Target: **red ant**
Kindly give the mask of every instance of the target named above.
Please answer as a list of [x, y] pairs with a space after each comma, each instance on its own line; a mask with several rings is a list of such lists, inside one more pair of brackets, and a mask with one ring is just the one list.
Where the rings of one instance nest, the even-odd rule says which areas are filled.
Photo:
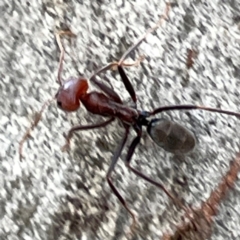
[[[83, 77], [71, 78], [62, 83], [61, 76], [64, 53], [64, 49], [61, 44], [60, 37], [64, 32], [57, 35], [57, 41], [61, 52], [58, 73], [58, 80], [60, 87], [56, 95], [57, 103], [58, 107], [65, 111], [76, 111], [80, 106], [80, 101], [89, 112], [105, 117], [110, 117], [106, 121], [92, 125], [79, 126], [75, 126], [71, 128], [66, 136], [66, 145], [62, 148], [65, 149], [69, 146], [70, 140], [74, 132], [82, 130], [86, 130], [104, 127], [117, 119], [121, 121], [125, 130], [124, 135], [119, 145], [112, 158], [111, 163], [106, 176], [109, 186], [127, 211], [129, 212], [133, 219], [131, 230], [136, 224], [136, 219], [135, 215], [129, 207], [126, 202], [112, 182], [111, 176], [117, 162], [126, 143], [131, 126], [135, 131], [137, 135], [133, 140], [127, 152], [125, 163], [129, 170], [130, 170], [138, 176], [153, 184], [161, 189], [173, 200], [175, 204], [179, 206], [186, 211], [185, 206], [171, 193], [162, 185], [131, 166], [130, 162], [136, 147], [139, 143], [142, 136], [142, 126], [147, 127], [147, 131], [153, 141], [167, 151], [174, 153], [178, 152], [187, 153], [191, 151], [195, 145], [195, 136], [188, 130], [179, 124], [169, 120], [156, 118], [151, 120], [149, 118], [159, 113], [172, 110], [194, 110], [198, 109], [212, 112], [216, 112], [240, 117], [240, 113], [233, 112], [219, 109], [193, 105], [181, 105], [165, 106], [157, 108], [151, 111], [137, 110], [137, 99], [135, 91], [122, 66], [131, 66], [136, 64], [125, 64], [124, 61], [134, 49], [135, 49], [143, 42], [147, 35], [156, 30], [161, 24], [163, 20], [167, 18], [170, 7], [168, 4], [165, 13], [165, 14], [153, 28], [148, 29], [144, 35], [132, 46], [126, 51], [118, 62], [110, 63], [94, 73], [89, 80], [99, 87], [103, 93], [95, 91], [88, 92], [88, 84], [87, 79]], [[126, 89], [135, 105], [131, 107], [124, 105], [119, 95], [114, 90], [103, 83], [98, 81], [95, 77], [99, 74], [108, 70], [116, 66]], [[21, 155], [23, 141], [29, 136], [29, 130], [20, 145], [19, 151]], [[67, 35], [73, 35], [72, 33], [66, 32]], [[33, 124], [32, 128], [37, 125]]]

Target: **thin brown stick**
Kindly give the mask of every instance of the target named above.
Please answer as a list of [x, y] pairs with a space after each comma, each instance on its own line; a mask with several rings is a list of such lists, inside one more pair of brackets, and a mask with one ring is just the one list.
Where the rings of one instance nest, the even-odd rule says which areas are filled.
[[221, 202], [225, 197], [230, 189], [233, 188], [235, 183], [237, 179], [238, 174], [240, 171], [240, 151], [230, 165], [230, 169], [229, 170], [222, 179], [220, 183], [211, 193], [209, 197], [206, 201], [202, 203], [201, 207], [197, 209], [192, 209], [188, 214], [188, 216], [192, 214], [192, 218], [186, 223], [186, 221], [178, 225], [176, 230], [173, 235], [168, 233], [164, 234], [162, 240], [179, 240], [177, 239], [186, 240], [206, 240], [211, 236], [212, 232], [212, 225], [214, 220], [213, 218], [218, 212], [218, 208]]
[[188, 49], [187, 52], [187, 56], [186, 63], [187, 69], [189, 69], [193, 67], [195, 60], [197, 57], [198, 53], [199, 52], [193, 49]]

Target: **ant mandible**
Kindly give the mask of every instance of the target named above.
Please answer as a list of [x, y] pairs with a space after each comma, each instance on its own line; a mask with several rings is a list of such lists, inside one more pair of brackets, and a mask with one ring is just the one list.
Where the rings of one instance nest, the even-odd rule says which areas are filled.
[[[61, 76], [63, 66], [64, 50], [60, 39], [60, 35], [64, 35], [64, 32], [57, 34], [56, 38], [61, 52], [57, 77], [60, 87], [55, 97], [59, 108], [67, 112], [76, 111], [80, 106], [81, 102], [89, 112], [105, 117], [110, 117], [105, 121], [94, 125], [76, 126], [72, 127], [68, 132], [66, 136], [66, 144], [63, 148], [63, 150], [68, 148], [73, 133], [77, 131], [93, 129], [107, 126], [116, 119], [120, 120], [125, 130], [124, 135], [117, 149], [113, 155], [110, 166], [106, 175], [107, 181], [110, 187], [119, 200], [132, 217], [133, 221], [131, 228], [132, 231], [136, 224], [136, 219], [135, 215], [129, 207], [127, 203], [112, 182], [111, 176], [117, 162], [126, 143], [131, 126], [137, 135], [133, 140], [127, 152], [125, 163], [128, 169], [140, 177], [153, 184], [163, 190], [167, 196], [171, 198], [174, 203], [186, 211], [185, 205], [161, 184], [150, 178], [140, 171], [131, 166], [131, 159], [136, 148], [139, 143], [142, 136], [142, 127], [145, 126], [149, 135], [155, 143], [167, 151], [173, 153], [177, 152], [186, 153], [190, 152], [195, 146], [195, 137], [191, 132], [181, 125], [172, 121], [158, 118], [150, 119], [149, 118], [159, 113], [175, 110], [201, 110], [225, 114], [240, 117], [240, 113], [202, 106], [190, 105], [181, 105], [165, 106], [154, 109], [150, 111], [137, 110], [137, 99], [135, 91], [122, 66], [130, 66], [136, 64], [125, 64], [124, 61], [134, 49], [135, 49], [143, 42], [147, 35], [156, 30], [161, 24], [163, 20], [167, 18], [170, 7], [168, 4], [164, 15], [154, 27], [147, 30], [145, 34], [133, 45], [126, 51], [118, 62], [114, 62], [107, 65], [95, 72], [88, 80], [92, 82], [100, 88], [103, 93], [95, 91], [88, 92], [88, 83], [87, 79], [82, 77], [70, 78], [66, 81], [62, 83]], [[126, 89], [135, 105], [131, 107], [124, 105], [119, 95], [111, 88], [96, 79], [96, 75], [111, 69], [116, 66]], [[20, 144], [19, 151], [21, 157], [22, 143], [28, 137], [30, 129], [25, 135]], [[38, 123], [35, 119], [35, 123], [32, 125], [31, 129]], [[40, 113], [41, 114], [46, 105], [44, 105]], [[65, 34], [72, 36], [71, 32]], [[40, 117], [36, 118], [39, 122]]]

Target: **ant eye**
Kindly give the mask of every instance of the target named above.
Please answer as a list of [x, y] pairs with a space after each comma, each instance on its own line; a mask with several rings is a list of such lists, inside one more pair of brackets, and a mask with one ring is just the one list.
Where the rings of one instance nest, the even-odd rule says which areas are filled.
[[62, 102], [61, 101], [57, 101], [57, 106], [60, 108], [62, 108]]

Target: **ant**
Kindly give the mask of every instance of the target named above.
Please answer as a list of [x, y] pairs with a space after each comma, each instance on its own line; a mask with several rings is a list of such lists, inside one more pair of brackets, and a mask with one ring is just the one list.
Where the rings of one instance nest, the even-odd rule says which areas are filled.
[[[230, 115], [240, 117], [240, 113], [202, 106], [190, 105], [183, 105], [163, 106], [149, 111], [145, 111], [137, 109], [137, 99], [135, 91], [123, 68], [125, 66], [132, 66], [136, 64], [127, 64], [124, 62], [131, 52], [135, 50], [144, 40], [148, 35], [157, 29], [168, 16], [170, 5], [169, 3], [166, 8], [165, 13], [162, 18], [158, 21], [154, 27], [148, 29], [144, 35], [133, 45], [125, 52], [118, 62], [113, 62], [96, 71], [88, 80], [92, 82], [100, 88], [102, 92], [92, 91], [88, 91], [88, 82], [86, 78], [82, 77], [72, 77], [62, 83], [61, 76], [63, 67], [64, 49], [61, 43], [60, 36], [65, 34], [71, 36], [75, 36], [69, 31], [60, 33], [56, 35], [57, 42], [61, 52], [57, 77], [60, 87], [55, 97], [59, 108], [67, 112], [76, 111], [80, 106], [81, 102], [89, 112], [108, 118], [108, 120], [96, 124], [81, 126], [81, 125], [72, 127], [65, 136], [66, 140], [66, 144], [61, 150], [66, 150], [69, 146], [71, 137], [75, 131], [94, 129], [104, 127], [117, 119], [121, 122], [125, 130], [124, 135], [112, 158], [106, 177], [108, 183], [113, 192], [127, 211], [131, 216], [133, 221], [131, 225], [131, 230], [135, 229], [136, 219], [135, 215], [117, 189], [114, 185], [112, 179], [112, 173], [125, 145], [131, 128], [133, 128], [137, 135], [133, 140], [128, 148], [125, 163], [126, 167], [135, 174], [163, 190], [168, 197], [178, 206], [187, 212], [186, 208], [183, 203], [179, 200], [168, 190], [161, 184], [152, 179], [140, 171], [131, 166], [131, 159], [137, 146], [140, 142], [142, 135], [142, 128], [146, 127], [149, 135], [155, 143], [167, 151], [173, 153], [189, 153], [195, 146], [195, 137], [193, 133], [181, 125], [169, 120], [157, 118], [149, 119], [153, 116], [166, 111], [179, 110], [202, 110]], [[124, 105], [119, 95], [110, 87], [96, 79], [96, 75], [106, 71], [116, 67], [119, 73], [122, 81], [133, 102], [133, 106]], [[19, 151], [21, 157], [22, 155], [22, 144], [29, 135], [30, 129], [24, 136], [23, 140], [20, 142]], [[33, 123], [30, 130], [37, 125]], [[44, 105], [41, 111], [42, 112], [46, 105]]]
[[219, 205], [226, 195], [229, 189], [233, 188], [236, 181], [238, 177], [238, 174], [240, 170], [240, 155], [239, 151], [235, 158], [230, 164], [230, 168], [216, 188], [211, 193], [208, 199], [204, 202], [202, 204], [199, 208], [192, 210], [187, 214], [193, 216], [189, 220], [180, 225], [178, 225], [176, 230], [173, 235], [167, 233], [163, 235], [163, 240], [174, 240], [193, 239], [197, 240], [198, 239], [202, 240], [207, 239], [211, 236], [212, 232], [213, 217], [217, 215]]

